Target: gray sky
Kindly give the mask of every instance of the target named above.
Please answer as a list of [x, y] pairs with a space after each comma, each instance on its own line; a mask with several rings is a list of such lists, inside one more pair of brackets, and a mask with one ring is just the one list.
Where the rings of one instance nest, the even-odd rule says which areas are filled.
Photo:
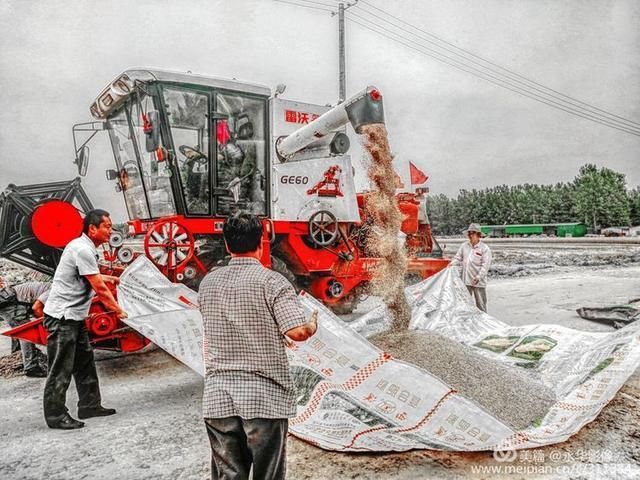
[[[72, 124], [91, 119], [87, 108], [99, 91], [122, 71], [133, 66], [149, 66], [242, 79], [272, 86], [287, 83], [286, 98], [323, 104], [337, 101], [337, 20], [327, 12], [265, 0], [197, 1], [0, 0], [0, 128], [0, 186], [74, 178]], [[347, 93], [351, 95], [371, 83], [382, 90], [391, 145], [399, 159], [412, 160], [430, 175], [431, 192], [453, 195], [460, 189], [482, 188], [499, 184], [544, 183], [573, 180], [580, 165], [590, 162], [626, 173], [629, 186], [640, 185], [640, 138], [558, 111], [433, 60], [355, 24], [347, 22]], [[453, 0], [368, 1], [447, 40], [554, 89], [640, 123], [640, 3], [636, 0]], [[123, 199], [104, 178], [104, 170], [113, 166], [105, 138], [92, 145], [90, 173], [84, 183], [95, 205], [110, 208], [117, 218], [124, 218]]]

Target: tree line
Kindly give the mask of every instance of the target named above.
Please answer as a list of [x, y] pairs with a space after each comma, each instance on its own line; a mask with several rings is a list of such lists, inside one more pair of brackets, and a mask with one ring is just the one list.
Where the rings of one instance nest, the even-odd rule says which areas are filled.
[[627, 226], [640, 224], [640, 187], [627, 189], [625, 175], [604, 167], [600, 169], [592, 164], [586, 164], [580, 168], [578, 175], [572, 182], [562, 182], [551, 185], [524, 184], [512, 186], [502, 185], [480, 190], [461, 190], [456, 198], [450, 198], [443, 194], [428, 197], [427, 210], [434, 233], [443, 235], [458, 234], [472, 222], [488, 225], [556, 223], [584, 222], [594, 233], [609, 226]]

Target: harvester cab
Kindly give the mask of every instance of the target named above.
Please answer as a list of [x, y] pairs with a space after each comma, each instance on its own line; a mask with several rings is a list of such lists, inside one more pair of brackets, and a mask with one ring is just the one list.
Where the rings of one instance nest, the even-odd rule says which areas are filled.
[[[254, 213], [264, 220], [263, 263], [283, 273], [297, 288], [306, 290], [338, 311], [351, 311], [380, 262], [367, 251], [366, 241], [372, 224], [367, 217], [367, 192], [357, 194], [345, 127], [350, 124], [358, 134], [363, 126], [384, 123], [382, 96], [376, 88], [368, 87], [344, 102], [332, 107], [281, 99], [282, 87], [273, 96], [270, 87], [234, 80], [149, 69], [126, 70], [103, 89], [89, 109], [95, 121], [73, 126], [77, 165], [80, 176], [87, 172], [89, 142], [99, 131], [107, 130], [115, 162], [105, 175], [122, 195], [129, 215], [128, 228], [132, 240], [126, 243], [123, 235], [115, 232], [104, 258], [105, 269], [116, 274], [139, 255], [146, 255], [171, 281], [182, 282], [196, 289], [205, 273], [228, 259], [222, 236], [223, 219], [238, 211]], [[444, 268], [448, 261], [432, 256], [433, 243], [422, 192], [397, 194], [398, 205], [405, 216], [402, 228], [410, 255], [409, 271], [422, 279]], [[26, 245], [19, 237], [32, 232], [33, 210], [52, 199], [65, 197], [59, 193], [28, 200], [28, 187], [13, 187], [13, 191], [25, 191], [25, 197], [1, 206], [3, 218], [10, 205], [17, 213], [0, 225], [0, 256], [10, 237], [13, 253]], [[42, 270], [37, 263], [52, 249], [31, 234], [30, 243], [39, 256], [30, 259], [29, 267]], [[108, 322], [101, 316], [104, 328], [92, 334], [110, 335], [122, 327], [118, 321]], [[76, 180], [72, 189], [81, 200], [87, 198]], [[49, 255], [46, 272], [51, 273], [56, 255]], [[87, 199], [79, 210], [86, 210], [90, 205]], [[56, 227], [68, 233], [68, 227]]]

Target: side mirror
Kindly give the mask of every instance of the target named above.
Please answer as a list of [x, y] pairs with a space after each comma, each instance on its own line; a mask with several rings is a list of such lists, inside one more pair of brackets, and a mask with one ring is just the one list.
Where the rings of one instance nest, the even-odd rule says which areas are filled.
[[277, 97], [283, 93], [286, 89], [286, 85], [282, 83], [281, 83], [277, 85], [276, 88], [275, 92], [274, 97]]
[[90, 150], [88, 146], [84, 145], [80, 150], [76, 152], [76, 159], [74, 163], [77, 165], [79, 175], [83, 177], [86, 176], [87, 171], [89, 162]]
[[145, 125], [144, 130], [146, 138], [146, 143], [145, 148], [148, 153], [156, 151], [160, 146], [160, 129], [159, 112], [154, 110], [147, 113], [147, 117], [149, 122], [149, 126]]

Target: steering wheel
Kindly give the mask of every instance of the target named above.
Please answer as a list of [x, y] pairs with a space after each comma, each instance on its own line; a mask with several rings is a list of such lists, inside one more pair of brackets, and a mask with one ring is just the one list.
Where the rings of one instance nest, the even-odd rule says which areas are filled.
[[182, 145], [178, 147], [178, 148], [181, 153], [185, 156], [187, 162], [195, 162], [199, 164], [208, 164], [208, 156], [196, 149], [186, 145]]

